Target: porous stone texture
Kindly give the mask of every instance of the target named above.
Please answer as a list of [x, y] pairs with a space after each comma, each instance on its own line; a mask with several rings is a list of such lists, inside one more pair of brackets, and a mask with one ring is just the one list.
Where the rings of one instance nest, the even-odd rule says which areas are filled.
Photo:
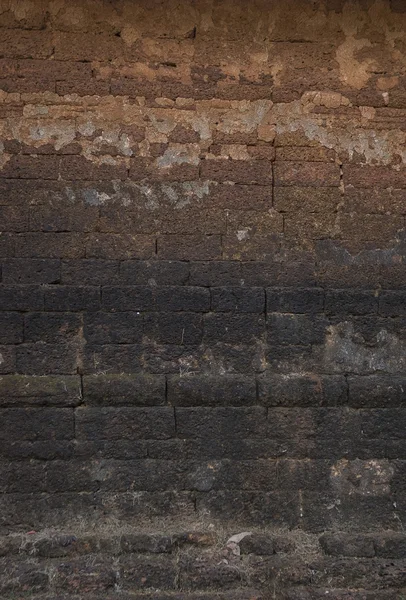
[[406, 56], [406, 1], [393, 0], [0, 0], [0, 597], [5, 600], [333, 600], [401, 600], [406, 598]]

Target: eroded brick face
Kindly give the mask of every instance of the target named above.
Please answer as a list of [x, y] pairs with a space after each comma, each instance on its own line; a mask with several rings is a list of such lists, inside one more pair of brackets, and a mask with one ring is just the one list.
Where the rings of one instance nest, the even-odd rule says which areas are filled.
[[0, 418], [0, 596], [6, 600], [29, 597], [35, 600], [271, 600], [400, 600], [406, 596], [406, 290], [406, 168], [406, 7], [401, 0], [202, 1], [0, 0]]

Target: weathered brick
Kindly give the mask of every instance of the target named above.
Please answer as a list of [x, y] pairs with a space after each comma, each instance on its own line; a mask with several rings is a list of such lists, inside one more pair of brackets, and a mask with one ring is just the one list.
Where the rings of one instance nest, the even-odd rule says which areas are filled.
[[269, 288], [266, 290], [267, 312], [295, 313], [318, 313], [323, 311], [324, 301], [324, 290], [313, 288], [296, 288], [292, 289], [274, 288]]
[[44, 295], [42, 287], [33, 285], [0, 285], [0, 310], [8, 311], [11, 310], [20, 311], [43, 310], [44, 304]]
[[158, 255], [160, 259], [169, 260], [201, 260], [203, 261], [221, 259], [221, 237], [218, 235], [186, 235], [182, 236], [174, 235], [160, 235], [158, 238]]
[[268, 343], [272, 346], [273, 344], [292, 345], [320, 344], [324, 342], [328, 321], [322, 317], [316, 316], [284, 314], [272, 313], [267, 317]]
[[404, 559], [406, 556], [406, 537], [404, 533], [392, 532], [386, 532], [374, 538], [374, 542], [376, 554], [379, 557], [385, 558]]
[[84, 336], [87, 342], [93, 344], [103, 344], [116, 343], [120, 344], [141, 342], [143, 333], [143, 316], [136, 312], [126, 312], [114, 314], [99, 312], [95, 312], [86, 314], [84, 322]]
[[61, 563], [56, 567], [55, 578], [55, 586], [58, 593], [86, 593], [84, 594], [94, 593], [98, 594], [113, 591], [116, 583], [116, 572], [111, 562], [107, 561], [96, 560], [92, 557], [88, 560], [83, 558], [67, 562]]
[[249, 288], [239, 287], [224, 287], [220, 288], [214, 287], [210, 290], [211, 294], [211, 309], [215, 312], [226, 312], [259, 313], [264, 312], [265, 306], [265, 294], [263, 289], [258, 287]]
[[379, 294], [379, 314], [388, 317], [398, 317], [396, 316], [404, 317], [406, 314], [406, 294], [401, 291], [397, 292], [393, 291], [385, 291]]
[[2, 312], [0, 315], [0, 344], [14, 344], [19, 343], [23, 341], [23, 319], [21, 315], [15, 312]]
[[170, 557], [139, 557], [133, 556], [123, 557], [120, 561], [120, 575], [123, 582], [124, 589], [137, 591], [145, 589], [155, 589], [176, 590], [177, 570], [176, 563]]
[[85, 285], [89, 286], [96, 285], [110, 285], [118, 280], [119, 266], [118, 261], [86, 259], [84, 260], [63, 260], [61, 267], [62, 271], [61, 278], [61, 283], [65, 285]]
[[101, 439], [113, 440], [128, 439], [132, 440], [143, 439], [166, 439], [174, 436], [175, 430], [174, 409], [168, 407], [146, 408], [138, 408], [128, 407], [113, 408], [109, 407], [93, 408], [76, 408], [75, 414], [78, 439], [97, 440]]
[[2, 421], [4, 428], [0, 434], [1, 441], [10, 441], [14, 442], [16, 439], [27, 440], [47, 440], [51, 438], [59, 440], [66, 440], [73, 439], [74, 435], [74, 425], [73, 410], [69, 408], [7, 408], [2, 410]]
[[126, 260], [131, 259], [145, 259], [152, 258], [155, 254], [155, 240], [154, 236], [122, 234], [91, 234], [86, 242], [86, 257], [90, 259], [103, 259], [107, 260], [116, 259]]
[[17, 372], [24, 374], [36, 374], [40, 375], [53, 374], [73, 374], [77, 373], [78, 366], [78, 344], [75, 339], [69, 342], [47, 343], [42, 341], [35, 343], [25, 343], [17, 346], [16, 351], [16, 356]]
[[400, 375], [391, 375], [380, 374], [361, 377], [348, 377], [349, 393], [349, 405], [358, 408], [376, 408], [401, 407], [406, 399], [406, 385], [405, 378]]
[[239, 161], [237, 160], [217, 159], [219, 160], [203, 160], [201, 166], [201, 177], [205, 179], [221, 182], [231, 182], [250, 185], [254, 184], [261, 185], [268, 185], [272, 184], [272, 170], [271, 165], [268, 161], [262, 160]]
[[154, 288], [142, 286], [127, 286], [123, 287], [103, 286], [102, 291], [102, 305], [103, 309], [116, 312], [119, 311], [151, 311], [155, 309], [156, 305], [156, 301], [153, 289]]
[[81, 389], [79, 377], [75, 376], [46, 376], [40, 377], [34, 376], [9, 375], [0, 377], [0, 402], [1, 406], [45, 405], [70, 406], [74, 406], [80, 402], [81, 398]]
[[90, 232], [95, 230], [97, 224], [99, 211], [97, 206], [91, 206], [84, 204], [77, 204], [69, 206], [68, 211], [64, 202], [57, 202], [53, 201], [51, 205], [38, 206], [31, 208], [29, 213], [30, 221], [30, 230], [35, 231], [39, 230], [46, 232]]
[[52, 311], [95, 311], [100, 309], [100, 289], [97, 287], [82, 286], [84, 287], [72, 286], [59, 286], [54, 286], [44, 287], [44, 294], [45, 310]]
[[61, 260], [48, 258], [20, 259], [12, 259], [4, 260], [2, 269], [3, 275], [3, 282], [6, 284], [52, 284], [59, 283], [61, 278]]
[[167, 261], [158, 260], [160, 261], [123, 261], [120, 265], [120, 278], [125, 284], [132, 285], [145, 285], [158, 286], [162, 285], [166, 286], [171, 285], [185, 285], [189, 277], [189, 264], [185, 262]]
[[183, 311], [204, 312], [208, 312], [210, 307], [210, 291], [203, 287], [161, 287], [156, 290], [156, 306], [158, 311]]
[[166, 390], [165, 377], [158, 375], [144, 375], [101, 375], [85, 376], [83, 379], [84, 399], [86, 404], [107, 405], [111, 404], [118, 405], [126, 405], [149, 406], [162, 405], [166, 403]]
[[339, 186], [340, 180], [340, 170], [337, 164], [310, 162], [301, 162], [287, 161], [285, 162], [279, 162], [275, 163], [275, 186], [282, 186], [291, 185], [295, 186], [322, 187], [332, 187]]
[[371, 291], [353, 290], [326, 290], [325, 307], [325, 312], [329, 315], [341, 314], [346, 315], [359, 315], [376, 314], [378, 306], [378, 298], [375, 293]]
[[241, 285], [241, 266], [239, 262], [235, 261], [214, 261], [212, 262], [201, 262], [191, 263], [190, 270], [190, 284], [197, 286], [234, 286]]
[[96, 345], [87, 343], [84, 349], [83, 362], [83, 373], [98, 373], [104, 371], [111, 373], [138, 373], [141, 369], [142, 360], [144, 357], [144, 347], [138, 344], [124, 344], [122, 343], [116, 344]]
[[78, 336], [82, 325], [82, 320], [78, 315], [67, 313], [56, 313], [43, 312], [39, 313], [33, 313], [27, 314], [24, 318], [24, 342], [40, 342], [55, 343], [64, 341]]
[[258, 387], [259, 401], [268, 406], [339, 406], [347, 403], [347, 384], [344, 376], [296, 375], [298, 374], [278, 375], [270, 375], [266, 374], [258, 377]]
[[210, 192], [207, 202], [215, 207], [233, 210], [265, 210], [271, 208], [272, 198], [272, 190], [271, 186], [261, 185], [249, 185], [229, 184], [225, 183], [210, 186]]
[[180, 313], [161, 312], [145, 316], [145, 335], [149, 338], [164, 344], [191, 345], [200, 343], [202, 339], [202, 316], [197, 313], [180, 312]]
[[176, 408], [177, 434], [183, 438], [230, 438], [228, 437], [239, 438], [245, 436], [250, 437], [254, 437], [263, 435], [266, 427], [265, 420], [266, 413], [264, 408], [256, 407], [251, 408], [229, 407], [219, 407], [207, 408], [203, 407], [189, 408]]
[[239, 315], [233, 314], [211, 314], [204, 317], [204, 338], [206, 342], [211, 343], [218, 341], [234, 343], [243, 342], [248, 343], [261, 336], [265, 331], [265, 321], [263, 317], [256, 315], [243, 314]]
[[340, 190], [337, 188], [315, 187], [310, 190], [306, 187], [288, 186], [290, 187], [276, 187], [274, 191], [274, 206], [279, 212], [294, 213], [301, 211], [305, 211], [309, 213], [330, 213], [334, 211], [342, 200]]
[[26, 232], [29, 228], [29, 213], [26, 207], [12, 206], [0, 206], [0, 221], [2, 224], [2, 230], [12, 232]]
[[363, 557], [375, 557], [375, 552], [374, 544], [372, 538], [364, 535], [355, 535], [343, 533], [333, 534], [335, 533], [326, 533], [319, 538], [321, 546], [327, 554], [335, 556], [342, 556], [362, 558]]
[[401, 216], [397, 215], [377, 215], [363, 214], [359, 215], [355, 214], [344, 213], [339, 216], [338, 223], [342, 238], [347, 239], [353, 239], [371, 241], [375, 240], [379, 241], [383, 238], [389, 240], [394, 239], [403, 227], [403, 220]]
[[406, 172], [404, 169], [396, 170], [389, 167], [362, 165], [344, 165], [344, 182], [346, 186], [351, 185], [357, 188], [400, 188], [402, 189], [406, 187]]
[[7, 178], [34, 179], [45, 179], [47, 180], [58, 179], [59, 167], [60, 160], [59, 157], [53, 156], [39, 156], [35, 157], [27, 155], [13, 155], [0, 172], [0, 178]]
[[237, 375], [211, 376], [191, 375], [169, 376], [168, 381], [168, 402], [174, 406], [220, 406], [224, 405], [239, 406], [252, 405], [256, 403], [256, 386], [254, 377], [246, 377]]

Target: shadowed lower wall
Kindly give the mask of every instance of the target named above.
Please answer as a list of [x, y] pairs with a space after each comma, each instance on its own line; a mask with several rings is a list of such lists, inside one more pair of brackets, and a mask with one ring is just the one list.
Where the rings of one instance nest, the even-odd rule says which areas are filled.
[[5, 599], [90, 600], [400, 600], [406, 597], [406, 444], [406, 244], [405, 225], [406, 203], [406, 3], [401, 0], [196, 1], [152, 0], [0, 0], [0, 253], [2, 265], [0, 291], [0, 596]]

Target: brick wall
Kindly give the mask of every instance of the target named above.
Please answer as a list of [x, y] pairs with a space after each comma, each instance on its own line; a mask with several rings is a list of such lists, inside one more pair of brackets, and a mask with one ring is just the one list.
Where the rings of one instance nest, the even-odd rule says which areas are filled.
[[0, 597], [5, 599], [178, 600], [400, 600], [406, 597], [406, 444], [406, 229], [406, 90], [406, 3], [401, 0], [255, 0], [210, 0], [177, 2], [173, 0], [0, 0], [0, 273]]

